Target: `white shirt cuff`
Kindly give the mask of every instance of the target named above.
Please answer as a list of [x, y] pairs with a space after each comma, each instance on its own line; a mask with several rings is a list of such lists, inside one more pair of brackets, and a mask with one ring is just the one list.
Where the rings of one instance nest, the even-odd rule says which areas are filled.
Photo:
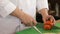
[[11, 13], [16, 9], [16, 7], [13, 3], [9, 2], [5, 7], [4, 5], [4, 9], [0, 14], [2, 17], [6, 17], [7, 16]]
[[44, 8], [47, 8], [49, 11], [48, 5], [48, 1], [46, 0], [37, 0], [37, 7], [38, 11]]

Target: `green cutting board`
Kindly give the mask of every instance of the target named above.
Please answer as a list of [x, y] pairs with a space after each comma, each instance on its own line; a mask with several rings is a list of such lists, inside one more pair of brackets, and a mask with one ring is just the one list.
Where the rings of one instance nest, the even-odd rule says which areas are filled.
[[[56, 27], [55, 25], [51, 30], [44, 30], [43, 28], [43, 24], [41, 23], [42, 24], [37, 24], [37, 26], [36, 27], [43, 33], [41, 34], [46, 33], [56, 33], [54, 34], [60, 33], [60, 27], [57, 26], [60, 26], [60, 23], [56, 23]], [[36, 31], [32, 26], [31, 28], [23, 30], [24, 31], [16, 32], [16, 34], [40, 34], [40, 33]]]

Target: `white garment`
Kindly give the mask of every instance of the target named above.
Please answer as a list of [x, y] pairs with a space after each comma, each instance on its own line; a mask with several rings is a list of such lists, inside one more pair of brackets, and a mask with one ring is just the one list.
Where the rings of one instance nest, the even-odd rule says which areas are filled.
[[[11, 34], [16, 31], [15, 30], [16, 28], [19, 24], [20, 23], [20, 27], [22, 29], [23, 27], [26, 27], [24, 25], [21, 24], [21, 20], [13, 16], [8, 15], [11, 14], [16, 9], [17, 6], [19, 6], [19, 9], [22, 9], [23, 10], [23, 12], [27, 13], [28, 14], [34, 18], [36, 14], [36, 7], [39, 10], [43, 9], [43, 8], [47, 8], [48, 9], [48, 3], [47, 3], [47, 0], [16, 0], [17, 1], [17, 5], [14, 4], [14, 2], [12, 2], [8, 0], [0, 0], [0, 34]], [[2, 18], [2, 17], [5, 17], [5, 18]], [[1, 16], [3, 16], [1, 17]], [[15, 0], [14, 0], [15, 1]], [[16, 3], [16, 2], [15, 3]], [[8, 33], [7, 33], [8, 32]]]

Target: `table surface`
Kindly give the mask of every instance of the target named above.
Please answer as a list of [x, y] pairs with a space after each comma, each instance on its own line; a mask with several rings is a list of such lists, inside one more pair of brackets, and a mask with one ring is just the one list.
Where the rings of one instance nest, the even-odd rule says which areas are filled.
[[[56, 25], [50, 30], [44, 30], [43, 27], [43, 23], [41, 23], [36, 26], [42, 33], [43, 34], [60, 34], [60, 23], [56, 23]], [[40, 33], [36, 31], [32, 26], [31, 28], [27, 29], [24, 30], [16, 33], [17, 34], [40, 34]]]

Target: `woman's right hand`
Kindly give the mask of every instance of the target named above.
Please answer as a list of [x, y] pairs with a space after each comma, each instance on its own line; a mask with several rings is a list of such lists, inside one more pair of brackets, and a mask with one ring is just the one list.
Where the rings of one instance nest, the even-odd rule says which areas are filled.
[[36, 20], [32, 17], [25, 13], [17, 7], [15, 11], [12, 13], [10, 14], [17, 17], [20, 19], [21, 19], [22, 23], [28, 26], [32, 26], [37, 24]]
[[20, 19], [21, 19], [22, 23], [26, 25], [27, 26], [33, 26], [37, 24], [36, 20], [32, 17], [27, 14], [24, 13]]

